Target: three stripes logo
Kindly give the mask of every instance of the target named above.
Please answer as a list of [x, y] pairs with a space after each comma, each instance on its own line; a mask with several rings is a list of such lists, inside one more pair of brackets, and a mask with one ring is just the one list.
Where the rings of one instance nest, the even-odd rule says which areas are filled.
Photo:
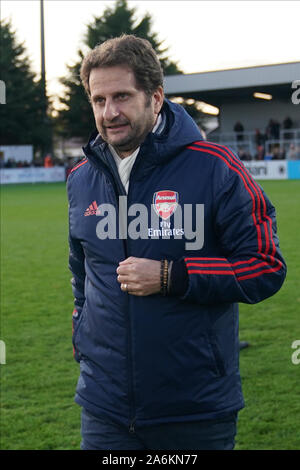
[[85, 211], [84, 216], [89, 216], [99, 214], [97, 214], [98, 206], [96, 202], [97, 201], [93, 201]]

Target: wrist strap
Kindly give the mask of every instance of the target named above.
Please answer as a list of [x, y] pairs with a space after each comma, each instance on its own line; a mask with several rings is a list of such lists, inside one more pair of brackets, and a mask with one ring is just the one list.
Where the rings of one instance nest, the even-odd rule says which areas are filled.
[[168, 288], [168, 261], [164, 259], [165, 260], [161, 260], [160, 279], [160, 284], [161, 286], [160, 293], [164, 296], [168, 295], [167, 294]]

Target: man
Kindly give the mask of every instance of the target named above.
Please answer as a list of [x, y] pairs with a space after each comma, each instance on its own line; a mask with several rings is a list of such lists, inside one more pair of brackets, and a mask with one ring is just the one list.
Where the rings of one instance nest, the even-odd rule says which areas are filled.
[[147, 41], [127, 35], [107, 41], [93, 50], [84, 58], [80, 77], [91, 102], [97, 129], [84, 149], [86, 157], [72, 171], [68, 180], [70, 239], [70, 265], [75, 303], [73, 318], [73, 341], [75, 358], [80, 362], [80, 373], [75, 400], [82, 408], [82, 449], [233, 449], [236, 430], [237, 412], [244, 406], [239, 375], [238, 302], [257, 303], [279, 290], [284, 280], [286, 268], [278, 247], [274, 209], [261, 188], [251, 177], [237, 157], [228, 148], [203, 141], [197, 126], [182, 107], [164, 99], [162, 71], [157, 56]]

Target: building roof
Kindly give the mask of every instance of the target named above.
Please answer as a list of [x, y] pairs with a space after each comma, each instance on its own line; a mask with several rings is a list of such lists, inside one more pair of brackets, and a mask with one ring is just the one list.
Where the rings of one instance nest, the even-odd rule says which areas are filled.
[[291, 87], [293, 81], [300, 80], [300, 62], [293, 62], [289, 63], [233, 69], [189, 74], [174, 75], [165, 77], [164, 87], [167, 96], [179, 96], [192, 98], [209, 103], [218, 107], [225, 102], [231, 101], [236, 98], [247, 101], [253, 99], [253, 91], [262, 92], [271, 94], [280, 99], [286, 99], [290, 97], [293, 91]]

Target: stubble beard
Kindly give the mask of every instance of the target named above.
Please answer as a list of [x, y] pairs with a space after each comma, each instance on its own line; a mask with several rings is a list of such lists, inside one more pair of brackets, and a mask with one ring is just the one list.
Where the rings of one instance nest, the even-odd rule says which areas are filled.
[[[141, 120], [137, 122], [133, 125], [129, 121], [130, 128], [129, 135], [126, 136], [119, 142], [114, 143], [109, 141], [110, 140], [105, 130], [102, 136], [104, 140], [114, 148], [121, 158], [123, 153], [133, 153], [144, 141], [146, 137], [153, 128], [155, 123], [155, 116], [149, 113], [150, 101], [146, 101], [145, 111], [144, 115]], [[146, 122], [142, 121], [145, 116]]]
[[149, 117], [148, 121], [145, 127], [137, 126], [131, 127], [130, 133], [121, 141], [114, 144], [110, 144], [116, 149], [117, 153], [130, 152], [134, 152], [144, 141], [149, 132], [151, 131], [154, 125], [154, 118], [153, 120]]

